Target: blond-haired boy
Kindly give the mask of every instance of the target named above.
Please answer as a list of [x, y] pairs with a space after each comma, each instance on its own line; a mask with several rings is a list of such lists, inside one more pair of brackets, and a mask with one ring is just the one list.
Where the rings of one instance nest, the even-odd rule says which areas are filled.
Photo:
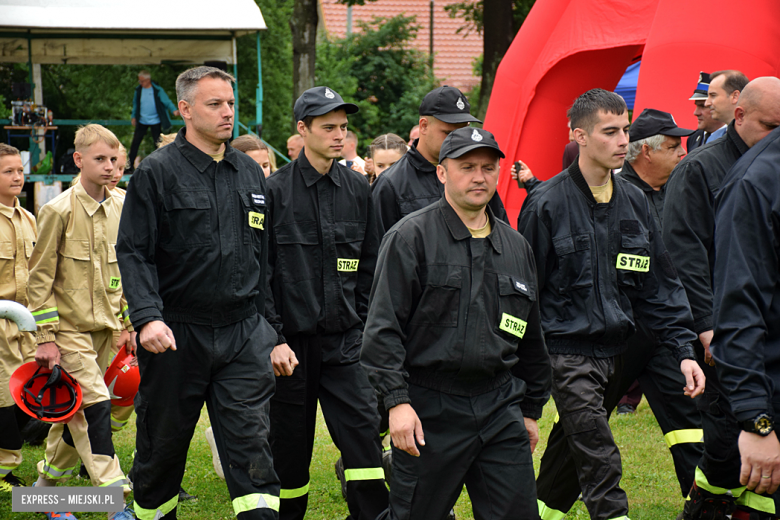
[[[113, 331], [122, 330], [122, 286], [115, 248], [123, 199], [111, 195], [107, 187], [113, 176], [121, 145], [114, 134], [100, 125], [89, 124], [76, 132], [74, 162], [82, 172], [78, 183], [42, 207], [39, 216], [39, 235], [30, 261], [29, 306], [38, 323], [36, 360], [39, 365], [51, 367], [58, 363], [80, 382], [84, 399], [80, 409], [69, 423], [53, 425], [48, 436], [45, 458], [38, 463], [39, 478], [35, 486], [53, 486], [57, 482], [71, 477], [80, 457], [91, 477], [94, 486], [122, 486], [128, 495], [129, 487], [112, 445], [110, 421], [110, 395], [103, 379], [113, 341]], [[135, 518], [128, 509], [109, 515], [110, 520], [123, 520]], [[59, 518], [71, 519], [76, 518], [69, 514], [60, 514]], [[55, 513], [48, 513], [49, 518], [58, 518]]]
[[[9, 300], [27, 306], [28, 261], [36, 239], [36, 222], [33, 215], [20, 206], [17, 196], [21, 193], [24, 182], [23, 166], [20, 152], [14, 147], [0, 143], [0, 281], [0, 300]], [[15, 404], [9, 391], [9, 380], [14, 371], [25, 362], [32, 360], [35, 350], [35, 339], [32, 334], [20, 331], [12, 320], [0, 319], [0, 493], [10, 493], [13, 487], [25, 485], [22, 481], [11, 472], [22, 463], [21, 449], [23, 441], [20, 431], [29, 419]]]

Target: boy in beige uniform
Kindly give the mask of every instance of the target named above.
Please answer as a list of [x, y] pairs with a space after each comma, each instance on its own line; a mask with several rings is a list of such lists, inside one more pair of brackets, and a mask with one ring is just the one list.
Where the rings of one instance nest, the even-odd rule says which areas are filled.
[[[10, 300], [27, 306], [28, 261], [36, 239], [36, 217], [20, 206], [17, 197], [21, 192], [24, 181], [23, 166], [20, 154], [16, 148], [0, 143], [0, 300]], [[9, 380], [14, 371], [25, 362], [32, 361], [35, 351], [35, 339], [32, 334], [20, 331], [12, 320], [0, 319], [0, 493], [10, 493], [13, 487], [25, 484], [11, 472], [22, 463], [21, 449], [23, 441], [20, 431], [30, 418], [16, 406], [9, 392]]]
[[[44, 367], [59, 364], [80, 382], [83, 393], [82, 407], [68, 424], [54, 424], [50, 431], [44, 460], [38, 463], [39, 478], [35, 486], [52, 486], [72, 475], [80, 457], [96, 487], [122, 486], [129, 495], [129, 487], [113, 448], [110, 423], [110, 396], [103, 379], [113, 343], [113, 331], [122, 330], [122, 286], [115, 248], [123, 200], [112, 195], [108, 189], [118, 157], [120, 144], [115, 135], [100, 125], [89, 124], [76, 133], [74, 161], [81, 170], [80, 182], [42, 207], [39, 216], [39, 236], [30, 261], [29, 306], [38, 323], [36, 361]], [[133, 518], [129, 509], [109, 516], [111, 520], [123, 520]], [[61, 518], [76, 518], [69, 515]]]

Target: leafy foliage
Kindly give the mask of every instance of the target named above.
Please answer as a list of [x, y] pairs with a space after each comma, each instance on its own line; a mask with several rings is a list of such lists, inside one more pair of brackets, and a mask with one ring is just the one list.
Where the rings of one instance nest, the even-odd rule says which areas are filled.
[[417, 122], [419, 104], [426, 93], [438, 85], [431, 72], [426, 54], [410, 49], [409, 42], [413, 40], [420, 27], [414, 23], [416, 18], [400, 15], [393, 18], [375, 17], [371, 23], [358, 22], [359, 30], [343, 39], [319, 42], [317, 53], [317, 72], [316, 81], [318, 85], [327, 85], [339, 92], [345, 100], [356, 103], [361, 109], [359, 113], [350, 117], [350, 127], [358, 134], [362, 147], [368, 144], [377, 136], [391, 131], [404, 137]]
[[[483, 20], [484, 10], [484, 5], [483, 0], [462, 0], [464, 1], [454, 3], [444, 6], [444, 10], [448, 12], [451, 18], [461, 18], [465, 19], [467, 23], [458, 29], [458, 33], [465, 31], [466, 35], [473, 31], [477, 31], [480, 35], [484, 26]], [[536, 0], [505, 0], [512, 2], [513, 20], [513, 26], [516, 32], [517, 32], [533, 6]]]

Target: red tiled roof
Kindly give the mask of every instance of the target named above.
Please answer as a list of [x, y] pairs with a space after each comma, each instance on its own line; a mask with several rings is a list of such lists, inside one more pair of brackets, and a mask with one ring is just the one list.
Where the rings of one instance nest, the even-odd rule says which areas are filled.
[[[459, 34], [455, 32], [466, 23], [462, 18], [451, 18], [443, 7], [459, 0], [434, 0], [434, 68], [436, 77], [442, 79], [444, 84], [454, 86], [466, 91], [479, 84], [480, 78], [473, 75], [473, 60], [481, 55], [483, 51], [482, 36], [473, 30], [465, 37], [465, 30]], [[416, 15], [416, 22], [420, 27], [412, 47], [427, 54], [429, 50], [430, 24], [430, 0], [378, 0], [367, 1], [365, 6], [353, 6], [352, 11], [353, 31], [359, 31], [358, 21], [370, 22], [374, 16], [393, 17], [402, 13], [406, 16]], [[341, 38], [345, 37], [347, 26], [347, 6], [337, 3], [337, 0], [320, 0], [322, 20], [325, 29], [329, 36]]]

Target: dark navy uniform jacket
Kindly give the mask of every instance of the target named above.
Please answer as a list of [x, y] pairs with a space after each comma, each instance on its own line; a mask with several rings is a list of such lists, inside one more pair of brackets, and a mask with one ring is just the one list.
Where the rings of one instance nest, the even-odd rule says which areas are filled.
[[489, 237], [475, 239], [443, 196], [438, 202], [410, 215], [391, 228], [383, 239], [373, 285], [361, 359], [372, 384], [383, 398], [386, 408], [409, 402], [408, 383], [450, 394], [465, 396], [478, 395], [492, 390], [517, 377], [525, 383], [526, 389], [521, 407], [524, 417], [538, 419], [549, 397], [551, 382], [550, 362], [541, 330], [535, 268], [530, 248], [522, 236], [488, 210], [492, 228]]
[[670, 348], [678, 360], [695, 358], [690, 343], [697, 338], [691, 330], [692, 318], [685, 294], [643, 192], [619, 176], [612, 175], [613, 195], [609, 203], [597, 203], [575, 161], [569, 168], [536, 188], [525, 202], [519, 217], [518, 228], [533, 249], [538, 270], [541, 317], [548, 348], [551, 354], [574, 354], [603, 358], [618, 355], [628, 347], [626, 341], [636, 330], [636, 318], [641, 317], [658, 335], [660, 343]]
[[716, 199], [714, 284], [715, 322], [712, 352], [721, 382], [728, 391], [732, 409], [738, 421], [749, 420], [763, 412], [778, 418], [773, 412], [780, 411], [780, 129], [776, 129], [745, 154], [729, 172]]

